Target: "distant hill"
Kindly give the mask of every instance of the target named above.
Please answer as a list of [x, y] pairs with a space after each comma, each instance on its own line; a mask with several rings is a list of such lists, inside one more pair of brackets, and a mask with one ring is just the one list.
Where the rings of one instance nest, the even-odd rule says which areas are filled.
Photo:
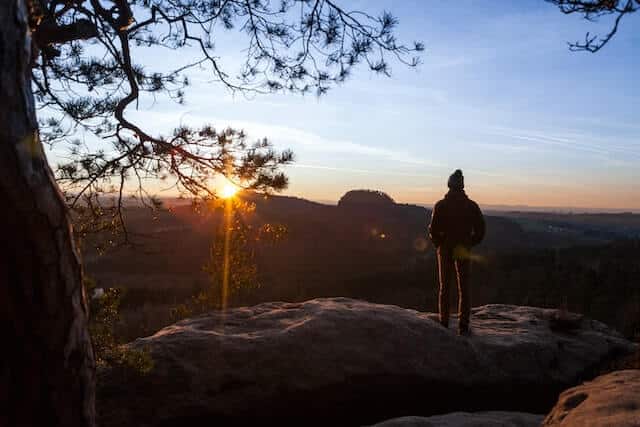
[[[290, 288], [292, 283], [304, 283], [314, 289], [329, 289], [331, 283], [340, 287], [342, 283], [364, 275], [403, 270], [416, 263], [416, 259], [433, 257], [433, 249], [425, 236], [431, 213], [429, 209], [420, 206], [396, 203], [384, 193], [357, 190], [346, 193], [339, 205], [328, 205], [294, 197], [245, 194], [243, 198], [256, 204], [251, 222], [283, 224], [288, 230], [287, 238], [274, 250], [266, 250], [260, 253], [261, 272], [267, 289]], [[209, 253], [209, 247], [216, 220], [215, 216], [202, 216], [195, 213], [187, 203], [171, 203], [171, 211], [161, 211], [152, 219], [148, 210], [141, 208], [128, 208], [125, 215], [130, 229], [140, 242], [141, 246], [120, 249], [100, 257], [89, 243], [83, 252], [88, 271], [107, 286], [120, 285], [130, 288], [145, 287], [150, 280], [158, 290], [182, 286], [188, 291], [205, 286], [207, 278], [202, 269]], [[617, 237], [628, 228], [634, 232], [640, 230], [640, 215], [575, 215], [510, 213], [503, 216], [486, 215], [487, 237], [477, 250], [484, 254], [552, 247], [565, 247], [577, 244], [596, 243]], [[273, 296], [293, 297], [288, 293], [277, 291]]]
[[[345, 283], [363, 275], [400, 271], [416, 263], [417, 258], [432, 257], [433, 250], [426, 238], [426, 228], [431, 215], [430, 210], [415, 205], [395, 204], [391, 198], [380, 197], [385, 201], [369, 203], [355, 200], [362, 194], [349, 192], [340, 205], [327, 205], [293, 197], [277, 196], [264, 197], [252, 194], [244, 195], [244, 199], [255, 203], [256, 209], [250, 220], [256, 223], [271, 223], [283, 225], [288, 229], [287, 238], [274, 250], [263, 250], [259, 255], [264, 288], [271, 290], [303, 283], [315, 293], [334, 285], [340, 287]], [[128, 288], [146, 287], [151, 281], [160, 294], [164, 288], [185, 287], [187, 292], [205, 285], [207, 278], [201, 269], [208, 256], [210, 240], [217, 220], [215, 216], [201, 216], [193, 212], [187, 203], [174, 203], [169, 211], [162, 211], [153, 220], [147, 210], [142, 208], [128, 208], [125, 213], [129, 228], [141, 243], [139, 247], [125, 248], [100, 256], [89, 245], [83, 250], [88, 271], [107, 286], [121, 285]], [[487, 216], [488, 230], [486, 241], [479, 249], [485, 252], [518, 248], [530, 248], [533, 244], [523, 233], [522, 227], [512, 220]], [[276, 290], [272, 297], [289, 298], [296, 296]]]
[[[328, 205], [293, 197], [246, 194], [242, 198], [255, 204], [255, 211], [244, 219], [253, 225], [272, 224], [287, 227], [286, 237], [274, 245], [259, 244], [256, 249], [259, 288], [235, 303], [243, 305], [275, 300], [298, 301], [319, 297], [344, 296], [418, 309], [436, 310], [436, 277], [435, 252], [426, 235], [431, 210], [420, 206], [396, 203], [383, 197], [374, 203], [347, 203]], [[597, 246], [612, 240], [633, 221], [623, 216], [577, 216], [553, 214], [514, 213], [504, 216], [486, 215], [487, 233], [485, 241], [475, 250], [480, 257], [473, 274], [474, 300], [479, 303], [498, 302], [552, 306], [561, 302], [565, 292], [574, 296], [570, 301], [578, 312], [583, 308], [581, 285], [598, 280], [607, 281], [623, 268], [631, 279], [636, 273], [632, 264], [602, 264], [606, 270], [591, 272], [593, 264], [609, 258], [610, 249]], [[126, 289], [122, 308], [127, 314], [126, 324], [138, 327], [129, 338], [155, 330], [169, 323], [168, 310], [209, 286], [209, 279], [203, 268], [209, 257], [213, 236], [221, 225], [219, 213], [202, 215], [195, 213], [187, 203], [177, 203], [152, 218], [147, 209], [127, 208], [126, 215], [129, 229], [140, 245], [108, 252], [100, 257], [87, 241], [83, 250], [86, 271], [103, 287], [119, 286]], [[606, 319], [611, 315], [608, 311], [594, 311], [597, 318]], [[591, 252], [573, 250], [584, 245], [594, 246]], [[594, 301], [583, 304], [591, 310], [600, 310]], [[587, 266], [580, 263], [586, 253], [592, 254]], [[608, 226], [614, 220], [619, 222], [613, 229]]]
[[394, 205], [395, 201], [387, 194], [383, 192], [374, 190], [351, 190], [343, 195], [338, 202], [338, 206], [342, 207], [355, 206], [387, 206]]
[[611, 240], [625, 238], [640, 238], [640, 215], [631, 213], [574, 213], [564, 214], [545, 212], [515, 212], [503, 212], [501, 215], [517, 222], [522, 225], [525, 229], [533, 231], [542, 231], [556, 235], [575, 236], [581, 236], [585, 239], [598, 240]]

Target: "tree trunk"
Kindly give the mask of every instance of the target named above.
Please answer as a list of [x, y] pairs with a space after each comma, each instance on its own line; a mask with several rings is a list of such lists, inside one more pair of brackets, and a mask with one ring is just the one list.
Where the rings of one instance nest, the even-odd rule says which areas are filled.
[[74, 244], [67, 208], [52, 175], [39, 138], [32, 91], [30, 70], [31, 46], [26, 0], [0, 0], [0, 204], [0, 248], [0, 336], [2, 340], [0, 351], [0, 426], [94, 426], [94, 360], [87, 328], [87, 310], [82, 281], [82, 269]]

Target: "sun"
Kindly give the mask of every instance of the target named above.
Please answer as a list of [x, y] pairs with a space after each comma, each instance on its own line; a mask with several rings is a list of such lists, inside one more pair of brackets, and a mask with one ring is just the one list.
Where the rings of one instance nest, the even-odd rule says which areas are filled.
[[238, 191], [239, 190], [237, 186], [236, 186], [231, 183], [225, 183], [221, 190], [220, 195], [222, 198], [227, 199], [232, 198]]

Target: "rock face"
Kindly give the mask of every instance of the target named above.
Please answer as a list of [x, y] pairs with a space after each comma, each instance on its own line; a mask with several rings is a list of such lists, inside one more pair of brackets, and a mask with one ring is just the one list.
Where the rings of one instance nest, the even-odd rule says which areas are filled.
[[532, 414], [513, 412], [490, 411], [475, 413], [459, 412], [443, 415], [428, 417], [405, 417], [389, 420], [375, 425], [374, 427], [539, 427], [545, 416]]
[[134, 348], [148, 348], [155, 363], [153, 371], [145, 377], [124, 377], [108, 373], [101, 375], [98, 408], [101, 426], [119, 425], [210, 426], [213, 421], [226, 425], [264, 422], [303, 425], [363, 425], [408, 414], [424, 416], [459, 411], [500, 410], [546, 413], [562, 390], [579, 383], [601, 364], [615, 355], [635, 350], [633, 345], [601, 323], [580, 318], [558, 327], [554, 310], [504, 305], [489, 305], [472, 309], [472, 337], [460, 337], [436, 323], [431, 315], [397, 307], [341, 298], [311, 300], [304, 303], [269, 303], [210, 314], [185, 320], [130, 344]]
[[601, 376], [591, 381], [565, 391], [560, 396], [558, 402], [546, 418], [543, 425], [548, 426], [579, 427], [585, 426], [592, 427], [640, 427], [640, 370], [624, 370]]

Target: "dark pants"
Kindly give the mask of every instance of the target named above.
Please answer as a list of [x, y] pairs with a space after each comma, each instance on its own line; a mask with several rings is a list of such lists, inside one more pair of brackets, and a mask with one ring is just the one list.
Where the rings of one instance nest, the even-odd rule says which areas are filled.
[[[457, 279], [458, 295], [459, 327], [460, 331], [465, 331], [469, 328], [471, 305], [471, 300], [469, 280], [470, 272], [470, 261], [467, 256], [455, 254], [453, 248], [438, 248], [439, 288], [439, 309], [440, 321], [444, 326], [448, 327], [449, 313], [450, 308], [449, 303], [449, 291], [454, 275]], [[460, 251], [468, 255], [468, 250]]]

